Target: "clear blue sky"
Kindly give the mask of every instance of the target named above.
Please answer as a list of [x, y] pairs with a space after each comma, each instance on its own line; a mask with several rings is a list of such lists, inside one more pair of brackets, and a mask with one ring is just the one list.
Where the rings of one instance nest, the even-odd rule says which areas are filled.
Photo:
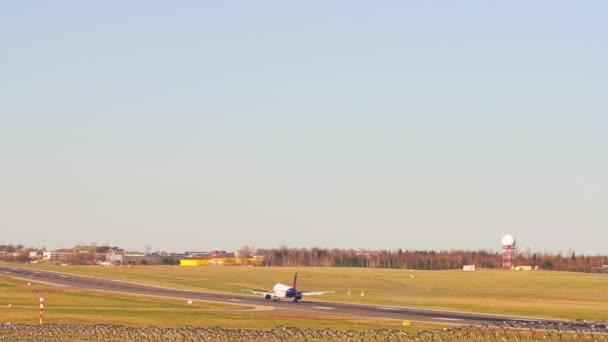
[[142, 250], [144, 246], [171, 251], [286, 246], [388, 249], [499, 249], [502, 235], [512, 233], [522, 249], [607, 254], [608, 190], [608, 5], [603, 1], [443, 1], [309, 1], [300, 3], [280, 1], [100, 1], [5, 1], [0, 6], [0, 241], [52, 248], [95, 242]]

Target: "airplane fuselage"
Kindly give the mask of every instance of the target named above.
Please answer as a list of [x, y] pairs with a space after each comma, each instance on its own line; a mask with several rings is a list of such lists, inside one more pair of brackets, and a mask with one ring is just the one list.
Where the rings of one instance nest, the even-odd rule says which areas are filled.
[[298, 293], [296, 289], [287, 285], [281, 283], [277, 283], [273, 288], [273, 299], [288, 298], [293, 298], [295, 302], [296, 301], [302, 299], [302, 294]]
[[271, 299], [274, 301], [278, 301], [284, 298], [292, 299], [294, 303], [302, 299], [304, 295], [310, 296], [311, 295], [321, 295], [321, 294], [333, 292], [334, 291], [306, 291], [302, 292], [296, 290], [297, 278], [297, 273], [295, 273], [294, 278], [293, 285], [291, 286], [282, 283], [278, 283], [274, 285], [272, 292], [268, 292], [260, 290], [247, 290], [247, 291], [258, 294], [262, 294], [264, 298], [268, 300]]

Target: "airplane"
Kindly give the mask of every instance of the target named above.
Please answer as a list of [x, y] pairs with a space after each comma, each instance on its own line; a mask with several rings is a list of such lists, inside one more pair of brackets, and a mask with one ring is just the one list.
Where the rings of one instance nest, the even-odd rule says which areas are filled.
[[275, 284], [273, 288], [272, 292], [269, 292], [257, 290], [245, 290], [255, 294], [259, 294], [263, 295], [264, 299], [271, 299], [274, 301], [279, 301], [283, 298], [287, 298], [291, 299], [295, 303], [302, 299], [303, 296], [315, 295], [319, 295], [327, 293], [332, 293], [335, 291], [321, 291], [311, 292], [309, 291], [305, 292], [296, 290], [297, 276], [297, 271], [294, 277], [293, 284], [291, 287], [285, 284], [279, 283]]

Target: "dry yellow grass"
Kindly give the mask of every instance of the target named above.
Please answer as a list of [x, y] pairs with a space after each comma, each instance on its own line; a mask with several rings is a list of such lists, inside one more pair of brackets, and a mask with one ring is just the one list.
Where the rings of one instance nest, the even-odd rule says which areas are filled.
[[350, 330], [383, 329], [402, 329], [410, 331], [435, 328], [440, 325], [424, 324], [415, 324], [404, 328], [399, 321], [385, 320], [348, 319], [333, 317], [299, 316], [278, 316], [269, 311], [255, 311], [249, 306], [203, 302], [199, 300], [189, 304], [184, 300], [129, 295], [92, 291], [68, 290], [46, 284], [29, 283], [23, 280], [0, 277], [0, 323], [16, 323], [37, 324], [39, 317], [39, 289], [51, 290], [45, 296], [44, 323], [97, 324], [116, 324], [137, 327], [151, 326], [166, 327], [201, 326], [240, 329], [267, 329], [279, 326], [291, 326], [305, 328]]
[[291, 283], [294, 272], [299, 271], [299, 290], [336, 290], [334, 294], [323, 296], [318, 299], [365, 303], [372, 303], [466, 311], [549, 318], [602, 320], [608, 317], [608, 276], [581, 273], [542, 271], [519, 272], [498, 270], [481, 270], [476, 272], [448, 271], [423, 271], [396, 269], [288, 267], [190, 267], [168, 266], [138, 266], [132, 269], [82, 266], [60, 266], [30, 265], [29, 267], [180, 288], [241, 293], [241, 289], [270, 289], [275, 282]]

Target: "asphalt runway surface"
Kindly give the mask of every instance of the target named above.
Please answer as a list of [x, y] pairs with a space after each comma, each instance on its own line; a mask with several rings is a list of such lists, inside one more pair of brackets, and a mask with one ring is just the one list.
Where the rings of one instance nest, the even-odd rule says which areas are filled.
[[396, 306], [347, 303], [305, 299], [295, 304], [290, 300], [276, 302], [266, 300], [259, 295], [246, 295], [211, 292], [206, 292], [159, 287], [134, 283], [92, 277], [80, 276], [63, 273], [15, 267], [0, 266], [0, 274], [7, 276], [58, 285], [76, 289], [97, 290], [131, 294], [178, 298], [189, 300], [195, 300], [219, 302], [231, 304], [248, 305], [266, 308], [276, 315], [321, 316], [333, 316], [353, 318], [389, 319], [404, 321], [465, 325], [477, 324], [489, 324], [507, 321], [532, 322], [539, 321], [530, 318], [469, 313], [401, 307]]

